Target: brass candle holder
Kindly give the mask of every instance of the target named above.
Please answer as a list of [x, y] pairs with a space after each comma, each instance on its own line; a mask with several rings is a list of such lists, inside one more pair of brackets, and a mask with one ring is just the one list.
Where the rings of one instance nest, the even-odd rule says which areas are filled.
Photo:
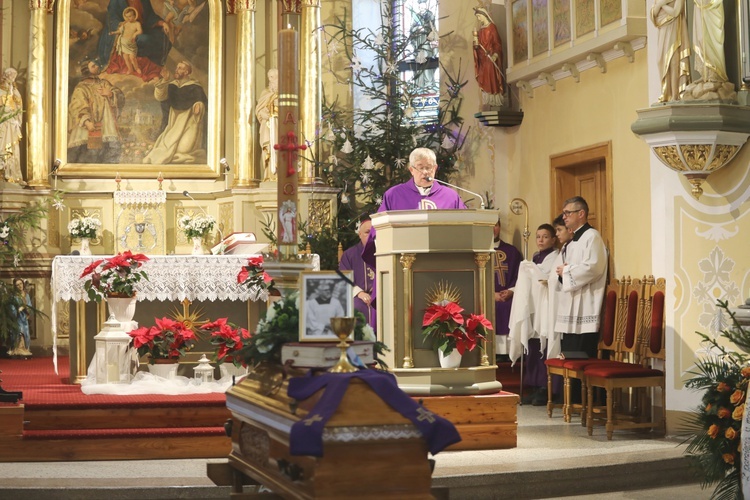
[[334, 373], [351, 373], [359, 370], [349, 362], [346, 351], [348, 347], [347, 338], [353, 333], [356, 319], [353, 317], [332, 317], [330, 321], [332, 329], [340, 341], [337, 345], [341, 349], [340, 357], [337, 363], [327, 371]]

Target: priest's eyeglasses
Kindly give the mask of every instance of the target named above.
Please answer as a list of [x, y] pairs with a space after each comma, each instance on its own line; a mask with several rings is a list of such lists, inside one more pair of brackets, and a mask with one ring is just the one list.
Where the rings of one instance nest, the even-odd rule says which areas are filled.
[[564, 210], [562, 211], [562, 215], [563, 217], [567, 217], [580, 211], [584, 209], [578, 209], [576, 210]]
[[429, 174], [436, 170], [436, 166], [428, 166], [420, 168], [418, 168], [414, 166], [409, 167], [415, 171], [425, 174]]

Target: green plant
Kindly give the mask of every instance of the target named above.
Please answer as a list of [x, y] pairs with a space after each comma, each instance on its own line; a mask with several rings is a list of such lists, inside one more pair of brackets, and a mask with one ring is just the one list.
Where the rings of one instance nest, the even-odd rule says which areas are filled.
[[105, 296], [114, 297], [135, 297], [135, 285], [143, 279], [148, 280], [148, 276], [145, 271], [140, 270], [142, 264], [150, 259], [143, 254], [134, 254], [128, 250], [110, 258], [96, 260], [83, 270], [81, 278], [92, 276], [84, 282], [84, 287], [90, 300], [98, 302]]
[[[263, 363], [281, 364], [281, 349], [284, 343], [299, 342], [299, 297], [297, 292], [293, 292], [274, 302], [267, 312], [266, 317], [259, 322], [256, 331], [244, 345], [239, 353], [243, 365], [253, 367]], [[357, 319], [354, 334], [354, 340], [375, 340], [375, 335], [362, 314], [358, 312], [354, 315]], [[383, 369], [387, 369], [387, 365], [376, 355], [382, 355], [389, 350], [385, 344], [376, 341], [374, 348], [378, 365]]]
[[[693, 376], [684, 385], [690, 389], [703, 391], [701, 403], [684, 423], [683, 430], [690, 434], [689, 443], [685, 453], [692, 459], [693, 465], [702, 473], [702, 487], [717, 484], [711, 498], [726, 500], [742, 499], [740, 447], [742, 423], [750, 373], [750, 356], [729, 349], [719, 344], [719, 340], [696, 331], [701, 338], [707, 354], [698, 360], [694, 369], [690, 372]], [[732, 327], [722, 331], [720, 336], [745, 350], [750, 346], [750, 332], [738, 323], [734, 314], [729, 310], [727, 302], [719, 300], [716, 305], [731, 317]]]

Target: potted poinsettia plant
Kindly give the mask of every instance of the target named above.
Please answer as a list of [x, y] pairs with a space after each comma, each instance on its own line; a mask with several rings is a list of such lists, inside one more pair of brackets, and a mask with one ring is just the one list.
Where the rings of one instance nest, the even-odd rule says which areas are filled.
[[203, 324], [200, 328], [202, 331], [210, 334], [211, 343], [215, 348], [215, 359], [219, 365], [226, 363], [231, 363], [238, 367], [244, 366], [242, 360], [238, 353], [243, 348], [243, 343], [247, 341], [251, 338], [251, 334], [247, 329], [240, 327], [224, 318], [220, 318], [214, 321]]
[[135, 312], [136, 296], [135, 285], [142, 280], [148, 280], [148, 274], [141, 269], [143, 263], [149, 260], [147, 256], [140, 254], [134, 254], [128, 250], [112, 257], [97, 260], [93, 262], [82, 271], [81, 278], [85, 278], [84, 287], [90, 300], [98, 302], [105, 296], [111, 312], [119, 322], [131, 321]]
[[456, 367], [460, 365], [461, 356], [468, 351], [472, 351], [477, 347], [482, 348], [481, 342], [485, 340], [488, 331], [493, 329], [491, 322], [482, 315], [471, 314], [464, 318], [464, 309], [457, 303], [453, 301], [441, 301], [430, 306], [426, 309], [423, 318], [423, 336], [433, 340], [433, 345], [437, 349], [442, 367]]
[[237, 282], [248, 287], [255, 292], [254, 300], [267, 300], [269, 295], [277, 292], [273, 278], [263, 269], [264, 260], [263, 256], [252, 256], [248, 258], [247, 264], [241, 268], [237, 276]]
[[148, 355], [150, 365], [168, 360], [166, 362], [176, 363], [182, 355], [194, 348], [195, 336], [193, 330], [187, 327], [182, 322], [173, 320], [167, 317], [155, 318], [155, 325], [150, 327], [140, 327], [127, 333], [132, 338], [131, 343], [141, 357]]

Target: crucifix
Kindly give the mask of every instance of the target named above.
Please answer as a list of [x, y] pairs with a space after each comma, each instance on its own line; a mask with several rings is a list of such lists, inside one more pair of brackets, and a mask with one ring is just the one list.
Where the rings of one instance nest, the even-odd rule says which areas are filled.
[[296, 172], [294, 162], [297, 156], [296, 151], [302, 151], [307, 149], [306, 144], [298, 144], [296, 135], [293, 130], [287, 132], [286, 137], [282, 140], [283, 144], [275, 144], [274, 149], [286, 154], [287, 166], [287, 177], [293, 176]]

